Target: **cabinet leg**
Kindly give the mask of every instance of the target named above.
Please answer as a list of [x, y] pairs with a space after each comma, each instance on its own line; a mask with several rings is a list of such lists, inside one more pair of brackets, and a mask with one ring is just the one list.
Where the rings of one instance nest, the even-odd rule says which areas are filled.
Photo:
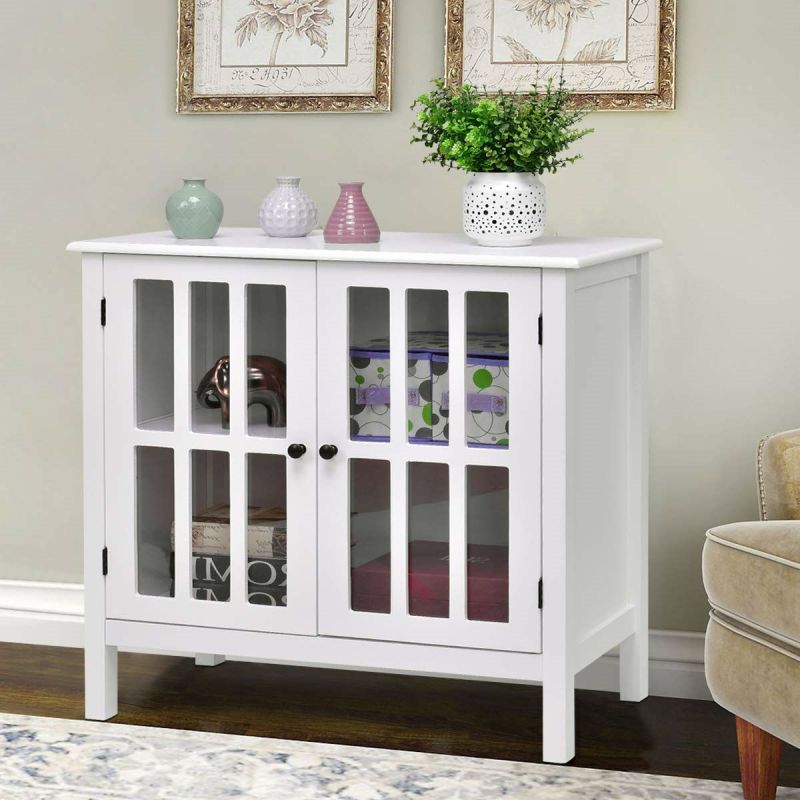
[[88, 720], [106, 720], [115, 716], [118, 712], [118, 667], [117, 648], [103, 645], [94, 649], [87, 644], [85, 652], [85, 715]]
[[776, 796], [780, 767], [782, 748], [781, 740], [737, 716], [736, 720], [742, 787], [745, 800], [773, 800]]
[[543, 761], [551, 763], [565, 764], [575, 757], [575, 718], [574, 695], [574, 675], [565, 675], [557, 682], [545, 680], [543, 684]]
[[226, 659], [225, 655], [205, 654], [195, 654], [195, 665], [205, 667], [215, 667], [224, 663]]
[[620, 645], [620, 699], [624, 701], [637, 702], [645, 699], [649, 692], [649, 657], [648, 634], [645, 630], [632, 635]]

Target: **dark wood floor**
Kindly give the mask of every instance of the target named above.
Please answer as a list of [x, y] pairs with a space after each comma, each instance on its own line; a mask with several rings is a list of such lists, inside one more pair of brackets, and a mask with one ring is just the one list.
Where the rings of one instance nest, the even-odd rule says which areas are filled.
[[[114, 722], [461, 755], [535, 762], [541, 759], [541, 691], [532, 687], [230, 662], [215, 668], [197, 668], [191, 659], [132, 654], [120, 654], [120, 712]], [[621, 703], [614, 694], [580, 691], [577, 697], [577, 766], [729, 780], [738, 780], [734, 718], [710, 702], [653, 697], [639, 704]], [[82, 719], [82, 650], [0, 644], [0, 712]], [[781, 785], [800, 787], [800, 753], [789, 748], [784, 757]]]

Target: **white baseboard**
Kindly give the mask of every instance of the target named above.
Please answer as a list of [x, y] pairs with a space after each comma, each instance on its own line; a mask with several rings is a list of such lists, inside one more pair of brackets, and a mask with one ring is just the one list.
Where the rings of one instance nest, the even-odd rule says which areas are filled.
[[0, 641], [55, 646], [82, 648], [84, 640], [83, 627], [84, 601], [83, 585], [2, 580], [0, 584]]
[[[650, 694], [654, 696], [712, 700], [705, 678], [704, 661], [705, 634], [693, 632], [651, 630], [649, 643], [650, 649]], [[619, 688], [619, 660], [616, 653], [612, 652], [593, 663], [576, 676], [576, 687], [584, 689], [617, 692]]]
[[[16, 581], [0, 581], [0, 642], [9, 642], [83, 648], [83, 585]], [[704, 675], [704, 635], [700, 633], [656, 630], [650, 632], [650, 695], [692, 699], [711, 699]], [[617, 692], [619, 687], [619, 667], [617, 654], [611, 652], [583, 670], [576, 678], [577, 688]]]

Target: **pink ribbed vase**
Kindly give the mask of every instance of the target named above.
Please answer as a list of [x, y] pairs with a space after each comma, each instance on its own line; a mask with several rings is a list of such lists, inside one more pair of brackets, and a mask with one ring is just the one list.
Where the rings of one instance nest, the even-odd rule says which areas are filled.
[[358, 244], [375, 243], [380, 241], [380, 229], [363, 195], [363, 182], [351, 182], [349, 183], [340, 183], [340, 195], [324, 230], [324, 239], [326, 243], [339, 244]]

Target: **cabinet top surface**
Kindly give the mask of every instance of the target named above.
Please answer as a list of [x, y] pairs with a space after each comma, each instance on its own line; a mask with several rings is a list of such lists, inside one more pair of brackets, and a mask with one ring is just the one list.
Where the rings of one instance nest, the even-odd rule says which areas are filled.
[[294, 239], [269, 238], [259, 228], [222, 228], [213, 240], [178, 240], [168, 231], [137, 234], [74, 242], [67, 247], [68, 251], [89, 253], [291, 260], [421, 264], [429, 263], [445, 265], [577, 269], [641, 254], [660, 248], [662, 244], [659, 240], [648, 238], [587, 238], [543, 237], [530, 247], [485, 247], [472, 243], [466, 236], [453, 234], [392, 232], [383, 233], [380, 243], [369, 245], [326, 245], [321, 232], [316, 231], [307, 237]]

